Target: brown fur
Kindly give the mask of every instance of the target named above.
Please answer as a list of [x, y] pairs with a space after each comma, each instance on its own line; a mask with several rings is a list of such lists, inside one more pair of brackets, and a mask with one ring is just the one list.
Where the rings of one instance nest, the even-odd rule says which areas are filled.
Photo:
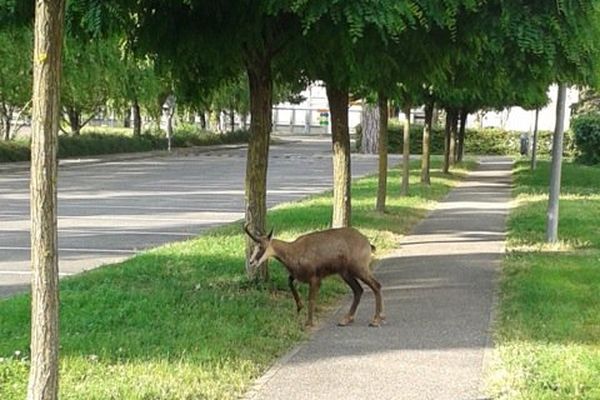
[[363, 291], [359, 280], [368, 285], [374, 293], [376, 300], [375, 316], [371, 322], [370, 326], [379, 326], [384, 318], [380, 284], [373, 276], [370, 270], [370, 264], [372, 260], [371, 252], [374, 248], [369, 242], [367, 238], [354, 228], [339, 228], [310, 233], [299, 237], [294, 242], [287, 242], [272, 238], [272, 233], [265, 236], [257, 236], [250, 233], [246, 226], [245, 231], [258, 245], [250, 260], [251, 266], [256, 266], [272, 257], [278, 259], [286, 268], [289, 274], [289, 285], [296, 302], [298, 312], [303, 308], [302, 302], [294, 285], [294, 280], [309, 284], [309, 304], [307, 325], [312, 327], [316, 297], [322, 279], [330, 275], [339, 274], [352, 289], [354, 296], [352, 305], [347, 315], [338, 324], [344, 326], [352, 322]]

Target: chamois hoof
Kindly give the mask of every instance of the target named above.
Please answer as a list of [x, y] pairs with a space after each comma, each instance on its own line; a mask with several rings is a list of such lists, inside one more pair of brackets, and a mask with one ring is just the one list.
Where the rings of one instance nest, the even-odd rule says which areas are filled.
[[381, 317], [375, 317], [369, 324], [370, 327], [380, 327], [383, 320]]
[[305, 323], [305, 327], [308, 328], [312, 328], [316, 325], [312, 322], [314, 321], [306, 321]]
[[298, 305], [297, 308], [297, 314], [301, 314], [300, 313], [303, 308], [303, 305]]
[[354, 318], [349, 316], [345, 316], [342, 320], [339, 321], [337, 325], [341, 327], [346, 326], [347, 326], [353, 322], [354, 320]]

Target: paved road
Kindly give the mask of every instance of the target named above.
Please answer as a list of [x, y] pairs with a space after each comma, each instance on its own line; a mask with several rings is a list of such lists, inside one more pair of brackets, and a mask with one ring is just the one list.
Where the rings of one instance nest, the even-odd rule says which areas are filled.
[[510, 161], [494, 158], [486, 160], [457, 188], [402, 242], [399, 250], [382, 260], [376, 272], [384, 288], [387, 324], [380, 328], [368, 328], [367, 324], [374, 310], [372, 293], [366, 289], [354, 326], [339, 328], [334, 323], [346, 312], [347, 304], [318, 330], [311, 340], [291, 353], [269, 371], [247, 395], [248, 399], [294, 399], [459, 400], [483, 399], [482, 380], [486, 351], [491, 345], [489, 328], [493, 306], [496, 274], [504, 252], [505, 224], [510, 196]]
[[[157, 157], [130, 161], [118, 161], [61, 168], [59, 174], [59, 222], [60, 274], [65, 276], [129, 257], [140, 250], [168, 242], [192, 237], [213, 226], [243, 218], [244, 195], [245, 149], [228, 149], [193, 155]], [[289, 201], [330, 189], [332, 172], [329, 139], [312, 139], [272, 146], [269, 161], [268, 206]], [[28, 171], [15, 172], [0, 172], [0, 297], [26, 288], [29, 281], [29, 236]], [[376, 160], [375, 156], [353, 155], [353, 174], [357, 176], [376, 171]]]

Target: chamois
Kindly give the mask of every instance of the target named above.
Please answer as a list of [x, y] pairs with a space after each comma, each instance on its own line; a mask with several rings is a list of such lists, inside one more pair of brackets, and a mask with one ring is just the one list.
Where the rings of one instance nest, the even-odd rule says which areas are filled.
[[345, 326], [353, 322], [355, 313], [361, 297], [363, 290], [358, 280], [362, 281], [372, 289], [376, 300], [375, 314], [369, 325], [377, 327], [384, 321], [381, 285], [373, 276], [370, 270], [371, 254], [375, 247], [371, 245], [366, 237], [354, 228], [339, 228], [309, 233], [299, 237], [294, 242], [287, 242], [273, 238], [273, 230], [267, 235], [256, 235], [251, 233], [247, 224], [243, 227], [246, 233], [257, 245], [249, 260], [250, 267], [254, 268], [272, 257], [281, 262], [289, 273], [289, 285], [299, 313], [303, 306], [302, 302], [294, 284], [294, 280], [309, 284], [308, 311], [307, 326], [313, 326], [313, 318], [317, 293], [322, 279], [330, 275], [339, 274], [352, 290], [354, 295], [352, 304], [349, 311], [337, 325]]

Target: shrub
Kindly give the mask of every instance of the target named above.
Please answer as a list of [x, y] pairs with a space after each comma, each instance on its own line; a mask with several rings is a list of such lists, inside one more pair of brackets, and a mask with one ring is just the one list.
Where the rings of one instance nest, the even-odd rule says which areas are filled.
[[[58, 147], [58, 158], [93, 156], [96, 155], [163, 150], [167, 148], [167, 140], [164, 133], [159, 131], [154, 133], [148, 132], [136, 137], [121, 132], [117, 133], [111, 133], [103, 131], [88, 131], [77, 136], [63, 135], [59, 136]], [[243, 143], [248, 141], [249, 131], [238, 131], [222, 134], [216, 134], [198, 129], [192, 126], [184, 126], [175, 130], [173, 137], [173, 147], [183, 147], [202, 146], [216, 144]], [[30, 144], [26, 141], [12, 141], [4, 142], [0, 141], [0, 162], [26, 161], [30, 160]]]
[[572, 122], [572, 129], [574, 132], [574, 140], [577, 153], [576, 157], [579, 162], [586, 164], [600, 164], [600, 113], [588, 113], [576, 117]]
[[[499, 128], [485, 128], [483, 129], [467, 129], [465, 133], [465, 152], [470, 154], [485, 155], [518, 155], [520, 148], [520, 132], [503, 130]], [[392, 120], [389, 125], [389, 152], [394, 153], [402, 153], [403, 139], [403, 126], [396, 121]], [[437, 126], [432, 129], [430, 146], [431, 154], [443, 155], [444, 145], [444, 127]], [[411, 154], [422, 154], [422, 124], [411, 124], [411, 133], [410, 150]], [[538, 136], [538, 154], [547, 155], [551, 153], [552, 137], [552, 131], [539, 131]], [[570, 130], [565, 132], [564, 155], [569, 156], [574, 153], [573, 134]], [[361, 128], [357, 125], [357, 148], [360, 149], [361, 133]]]
[[0, 141], [0, 162], [5, 162], [26, 161], [30, 160], [30, 146], [29, 142], [25, 141], [19, 141], [16, 140], [12, 141]]

